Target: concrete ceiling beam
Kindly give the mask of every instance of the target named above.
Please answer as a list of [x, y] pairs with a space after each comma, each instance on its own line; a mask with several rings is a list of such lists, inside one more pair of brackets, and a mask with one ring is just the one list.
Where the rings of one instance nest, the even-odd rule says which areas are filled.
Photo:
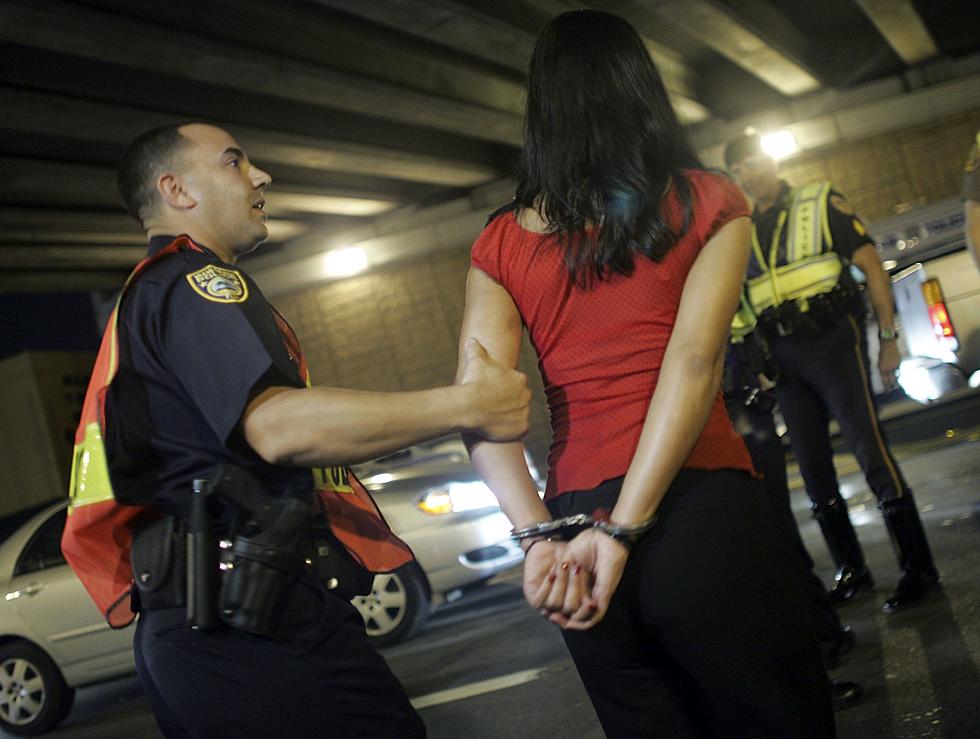
[[908, 65], [914, 65], [939, 55], [940, 51], [935, 41], [910, 0], [855, 0], [857, 4], [868, 17], [898, 56]]
[[246, 94], [255, 92], [439, 130], [515, 146], [521, 142], [521, 117], [514, 113], [407, 89], [397, 85], [339, 71], [250, 48], [236, 48], [162, 26], [53, 0], [32, 0], [29, 6], [5, 0], [0, 5], [0, 41], [35, 47], [130, 68], [150, 71], [240, 90]]
[[746, 25], [730, 7], [713, 0], [646, 0], [652, 9], [727, 58], [745, 69], [784, 95], [795, 96], [815, 90], [821, 86], [820, 81], [809, 71], [801, 60], [773, 46], [772, 41]]
[[[454, 187], [472, 186], [495, 178], [496, 170], [484, 164], [440, 158], [432, 156], [233, 125], [229, 127], [255, 161], [265, 166], [280, 164], [302, 168], [373, 176]], [[4, 111], [0, 127], [5, 129], [117, 145], [120, 151], [140, 131], [174, 121], [173, 114], [88, 101], [64, 96], [0, 87], [0, 110]]]

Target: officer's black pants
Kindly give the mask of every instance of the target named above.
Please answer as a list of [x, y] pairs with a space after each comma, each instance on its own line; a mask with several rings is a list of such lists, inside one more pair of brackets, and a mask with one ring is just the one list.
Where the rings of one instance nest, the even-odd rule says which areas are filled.
[[[563, 636], [606, 734], [613, 739], [645, 737], [831, 737], [835, 732], [827, 678], [783, 532], [779, 530], [762, 485], [743, 472], [682, 470], [661, 503], [657, 525], [633, 550], [606, 617], [589, 632], [563, 631]], [[590, 491], [563, 494], [548, 504], [557, 516], [613, 507], [621, 485], [621, 477]]]
[[186, 626], [184, 608], [164, 609], [140, 614], [134, 643], [138, 675], [159, 727], [167, 739], [190, 737], [195, 739], [296, 737], [397, 739], [426, 736], [424, 726], [382, 657], [368, 643], [360, 616], [352, 606], [332, 594], [323, 593], [329, 598], [327, 608], [316, 622], [289, 630], [292, 635], [270, 639], [224, 627], [210, 634], [193, 631]]
[[757, 471], [763, 475], [764, 486], [774, 514], [795, 554], [794, 561], [804, 590], [810, 617], [819, 639], [826, 642], [836, 642], [840, 638], [842, 625], [828, 598], [826, 589], [814, 570], [814, 563], [801, 537], [797, 523], [793, 514], [787, 475], [785, 451], [776, 430], [772, 413], [745, 406], [733, 399], [728, 405], [730, 416], [737, 432], [742, 435]]
[[898, 500], [908, 491], [908, 487], [888, 447], [884, 432], [879, 425], [869, 380], [867, 358], [863, 329], [852, 317], [814, 338], [796, 335], [770, 340], [770, 349], [782, 374], [775, 390], [786, 423], [795, 455], [809, 495], [818, 511], [836, 501], [844, 511], [846, 507], [841, 498], [828, 431], [829, 417], [837, 419], [846, 444], [857, 460], [872, 491], [880, 503]]

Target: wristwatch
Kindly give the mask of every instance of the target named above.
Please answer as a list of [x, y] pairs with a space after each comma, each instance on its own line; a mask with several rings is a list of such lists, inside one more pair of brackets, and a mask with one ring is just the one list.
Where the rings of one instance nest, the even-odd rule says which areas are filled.
[[897, 340], [899, 338], [899, 334], [897, 330], [893, 329], [880, 329], [878, 333], [879, 340], [883, 342], [889, 342]]

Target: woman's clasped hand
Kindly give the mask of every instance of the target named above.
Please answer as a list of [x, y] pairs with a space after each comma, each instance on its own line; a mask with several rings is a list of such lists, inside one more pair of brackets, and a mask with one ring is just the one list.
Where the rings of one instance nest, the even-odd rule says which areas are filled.
[[622, 576], [630, 552], [624, 544], [597, 530], [586, 530], [569, 542], [557, 541], [541, 541], [528, 548], [524, 569], [523, 590], [528, 603], [551, 622], [564, 629], [585, 630], [600, 622], [608, 610], [610, 601]]

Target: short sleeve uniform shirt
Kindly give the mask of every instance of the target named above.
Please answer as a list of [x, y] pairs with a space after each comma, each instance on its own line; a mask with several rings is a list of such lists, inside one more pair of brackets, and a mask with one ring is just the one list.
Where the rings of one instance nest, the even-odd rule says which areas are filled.
[[[292, 334], [264, 298], [254, 281], [234, 265], [226, 264], [204, 247], [200, 252], [185, 248], [150, 265], [127, 290], [119, 312], [119, 368], [106, 399], [106, 448], [115, 495], [121, 503], [154, 504], [166, 512], [184, 516], [194, 478], [207, 478], [219, 463], [227, 462], [251, 469], [272, 494], [304, 494], [312, 489], [311, 470], [268, 465], [245, 444], [240, 421], [248, 401], [261, 389], [272, 386], [302, 387], [306, 384], [299, 371], [298, 349], [287, 346]], [[155, 237], [150, 243], [151, 256], [173, 241], [172, 237]]]

